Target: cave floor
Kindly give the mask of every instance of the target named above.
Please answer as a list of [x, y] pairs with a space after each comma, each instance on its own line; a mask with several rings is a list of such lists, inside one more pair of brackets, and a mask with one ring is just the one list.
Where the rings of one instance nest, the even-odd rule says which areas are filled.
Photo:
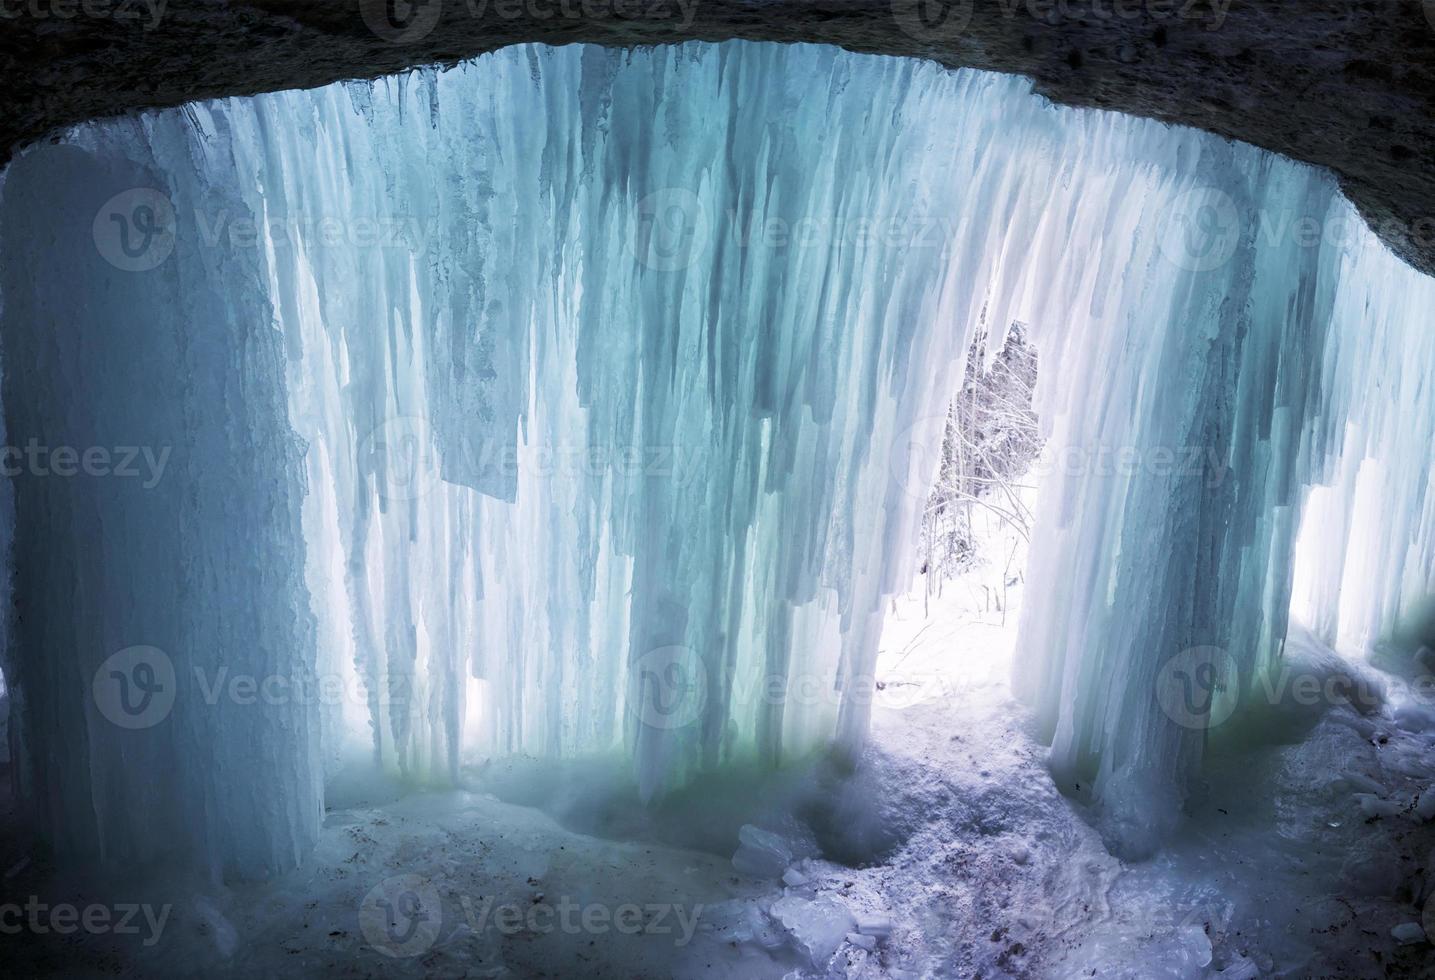
[[[702, 782], [652, 808], [641, 806], [621, 759], [559, 765], [519, 759], [474, 766], [463, 790], [424, 791], [351, 775], [335, 783], [318, 851], [300, 870], [272, 881], [222, 887], [169, 878], [60, 880], [41, 859], [5, 860], [4, 900], [146, 905], [130, 934], [3, 934], [0, 942], [15, 976], [528, 977], [1044, 977], [1190, 978], [1435, 976], [1435, 951], [1424, 940], [1398, 945], [1391, 928], [1420, 921], [1435, 835], [1414, 810], [1420, 791], [1435, 782], [1435, 711], [1400, 703], [1400, 679], [1382, 677], [1395, 705], [1365, 716], [1343, 703], [1300, 707], [1280, 701], [1238, 749], [1215, 744], [1183, 832], [1154, 860], [1128, 864], [1110, 855], [1078, 804], [1057, 792], [1009, 682], [1020, 582], [989, 569], [895, 602], [886, 634], [871, 744], [855, 773], [818, 759], [773, 773], [756, 769]], [[775, 831], [793, 854], [788, 882], [737, 873], [730, 859], [739, 828], [750, 823]], [[1287, 658], [1296, 670], [1338, 671], [1334, 656], [1298, 633]]]

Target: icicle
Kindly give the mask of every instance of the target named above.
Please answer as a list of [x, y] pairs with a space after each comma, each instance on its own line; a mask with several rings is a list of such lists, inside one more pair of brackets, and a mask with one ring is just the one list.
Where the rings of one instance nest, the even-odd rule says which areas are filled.
[[[206, 242], [157, 279], [120, 279], [128, 320], [161, 324], [228, 401], [158, 386], [149, 399], [181, 398], [145, 437], [189, 447], [213, 434], [264, 448], [262, 477], [221, 487], [211, 471], [187, 469], [175, 489], [227, 499], [245, 522], [184, 534], [109, 569], [193, 561], [210, 577], [176, 579], [191, 591], [137, 608], [139, 633], [163, 627], [170, 645], [214, 644], [210, 621], [257, 601], [238, 633], [278, 669], [337, 680], [344, 699], [316, 706], [324, 744], [309, 745], [310, 709], [260, 707], [251, 715], [176, 707], [184, 737], [143, 750], [179, 766], [212, 816], [199, 833], [236, 836], [229, 857], [278, 868], [311, 831], [321, 772], [354, 747], [415, 778], [458, 779], [465, 761], [511, 751], [558, 757], [626, 750], [649, 796], [742, 757], [774, 763], [834, 743], [855, 754], [866, 732], [884, 601], [909, 584], [927, 488], [937, 469], [949, 389], [978, 330], [994, 351], [1018, 320], [1043, 360], [1036, 394], [1050, 460], [1034, 532], [1019, 681], [1052, 742], [1052, 766], [1064, 790], [1096, 798], [1110, 839], [1129, 853], [1147, 853], [1173, 823], [1201, 756], [1214, 704], [1181, 708], [1194, 678], [1249, 692], [1280, 654], [1297, 554], [1299, 595], [1341, 603], [1322, 628], [1364, 640], [1395, 630], [1432, 591], [1431, 390], [1431, 282], [1408, 272], [1362, 230], [1346, 242], [1304, 242], [1285, 218], [1340, 221], [1353, 213], [1326, 176], [1214, 138], [1108, 114], [1052, 109], [1016, 80], [817, 48], [730, 45], [641, 50], [514, 48], [420, 81], [429, 111], [405, 122], [405, 85], [359, 83], [204, 106], [202, 128], [162, 112], [146, 131], [121, 121], [80, 128], [72, 140], [102, 158], [132, 157], [171, 192], [180, 242]], [[34, 335], [58, 287], [40, 270], [6, 269], [7, 358], [21, 351], [6, 407], [37, 430], [65, 417], [73, 350]], [[104, 745], [109, 728], [60, 694], [107, 637], [38, 637], [79, 655], [40, 669], [23, 653], [17, 678], [39, 743]], [[63, 593], [26, 578], [101, 566], [76, 550], [44, 556], [33, 531], [16, 552], [20, 596], [42, 608]], [[4, 240], [20, 254], [55, 200], [6, 190]], [[118, 406], [134, 393], [97, 364], [70, 401]], [[112, 288], [113, 274], [59, 257], [78, 303]], [[19, 508], [62, 526], [57, 491], [22, 479]], [[99, 798], [129, 811], [151, 791], [112, 775]], [[240, 790], [269, 780], [303, 802], [281, 813]], [[142, 853], [145, 827], [106, 828], [105, 847]], [[106, 521], [138, 521], [145, 499], [102, 501]], [[1336, 543], [1299, 517], [1313, 486]], [[224, 762], [223, 777], [191, 772], [206, 751]], [[85, 596], [103, 605], [119, 586], [96, 577]], [[263, 747], [257, 758], [227, 748], [236, 736]], [[236, 235], [233, 222], [252, 216], [266, 231]], [[100, 833], [75, 817], [74, 841]]]

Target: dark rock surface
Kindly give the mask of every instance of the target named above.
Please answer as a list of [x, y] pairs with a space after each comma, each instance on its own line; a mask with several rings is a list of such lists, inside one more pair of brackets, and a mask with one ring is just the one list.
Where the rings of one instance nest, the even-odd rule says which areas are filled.
[[199, 99], [316, 86], [347, 78], [378, 76], [418, 64], [449, 63], [516, 42], [638, 44], [733, 38], [831, 43], [857, 51], [928, 57], [952, 66], [971, 66], [1029, 76], [1041, 92], [1058, 103], [1106, 108], [1191, 125], [1330, 168], [1380, 235], [1416, 267], [1435, 274], [1435, 0], [412, 0], [0, 0], [0, 157], [61, 127], [96, 117]]

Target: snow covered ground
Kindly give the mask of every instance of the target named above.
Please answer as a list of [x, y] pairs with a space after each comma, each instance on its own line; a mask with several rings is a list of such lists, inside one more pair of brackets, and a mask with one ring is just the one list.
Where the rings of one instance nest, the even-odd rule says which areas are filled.
[[[1429, 710], [1413, 704], [1403, 680], [1348, 664], [1297, 629], [1273, 698], [1215, 730], [1203, 782], [1181, 834], [1154, 860], [1130, 865], [1111, 856], [1077, 804], [1057, 793], [1022, 708], [1010, 698], [1011, 658], [1022, 591], [1020, 541], [998, 526], [985, 543], [985, 563], [927, 600], [919, 593], [898, 604], [883, 639], [884, 682], [937, 693], [903, 710], [881, 710], [874, 719], [874, 763], [901, 770], [905, 795], [925, 812], [922, 828], [882, 865], [859, 873], [899, 921], [884, 973], [970, 977], [1234, 978], [1435, 976], [1435, 955], [1419, 930], [1420, 908], [1435, 875], [1435, 836], [1417, 804], [1435, 765]], [[1339, 699], [1303, 697], [1318, 680], [1322, 689], [1384, 692], [1388, 703], [1361, 711]], [[1391, 932], [1401, 926], [1409, 945], [1400, 945]]]
[[[319, 850], [301, 871], [275, 880], [228, 887], [170, 879], [61, 880], [41, 863], [4, 853], [4, 901], [138, 907], [129, 932], [61, 933], [52, 910], [0, 940], [16, 975], [115, 976], [817, 977], [1106, 978], [1398, 977], [1435, 975], [1435, 957], [1418, 924], [1435, 857], [1418, 794], [1432, 782], [1432, 713], [1404, 702], [1400, 678], [1378, 680], [1392, 702], [1363, 715], [1348, 704], [1299, 706], [1286, 697], [1215, 744], [1191, 821], [1156, 860], [1130, 865], [1111, 856], [1077, 804], [1056, 790], [1023, 710], [1010, 697], [1011, 656], [1022, 593], [1023, 545], [1008, 529], [994, 523], [979, 567], [927, 596], [924, 583], [893, 606], [884, 638], [873, 739], [854, 772], [826, 759], [773, 772], [742, 768], [645, 808], [622, 759], [560, 765], [500, 760], [469, 772], [465, 790], [425, 792], [359, 776], [334, 785]], [[1289, 660], [1297, 674], [1331, 677], [1353, 670], [1306, 638], [1293, 643]]]

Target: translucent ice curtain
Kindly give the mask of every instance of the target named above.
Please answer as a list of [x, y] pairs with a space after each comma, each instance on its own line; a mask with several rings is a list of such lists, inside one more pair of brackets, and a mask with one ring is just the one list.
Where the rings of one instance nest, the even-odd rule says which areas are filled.
[[[1378, 509], [1402, 515], [1389, 532], [1303, 549], [1302, 585], [1337, 629], [1375, 638], [1431, 588], [1431, 402], [1430, 284], [1389, 257], [1322, 174], [1210, 137], [1107, 114], [1051, 109], [1018, 81], [812, 47], [728, 45], [647, 50], [513, 48], [452, 70], [220, 103], [89, 126], [16, 160], [3, 185], [4, 398], [10, 443], [169, 449], [156, 481], [17, 472], [12, 566], [17, 607], [8, 648], [32, 801], [55, 821], [64, 847], [124, 859], [203, 854], [218, 871], [279, 869], [298, 861], [317, 830], [325, 771], [354, 753], [415, 780], [455, 780], [465, 761], [499, 753], [629, 755], [647, 796], [741, 758], [777, 764], [832, 743], [851, 753], [862, 744], [885, 598], [906, 587], [948, 400], [973, 336], [1025, 323], [1043, 358], [1037, 405], [1049, 440], [1018, 682], [1052, 741], [1053, 770], [1068, 791], [1094, 795], [1113, 842], [1146, 853], [1174, 821], [1205, 741], [1204, 727], [1169, 711], [1172, 666], [1193, 649], [1221, 649], [1245, 689], [1280, 655], [1304, 497], [1353, 529]], [[106, 681], [163, 686], [172, 668], [173, 706], [145, 727], [115, 725]], [[274, 693], [251, 700], [215, 686], [241, 674]], [[1334, 594], [1356, 566], [1365, 587]]]

